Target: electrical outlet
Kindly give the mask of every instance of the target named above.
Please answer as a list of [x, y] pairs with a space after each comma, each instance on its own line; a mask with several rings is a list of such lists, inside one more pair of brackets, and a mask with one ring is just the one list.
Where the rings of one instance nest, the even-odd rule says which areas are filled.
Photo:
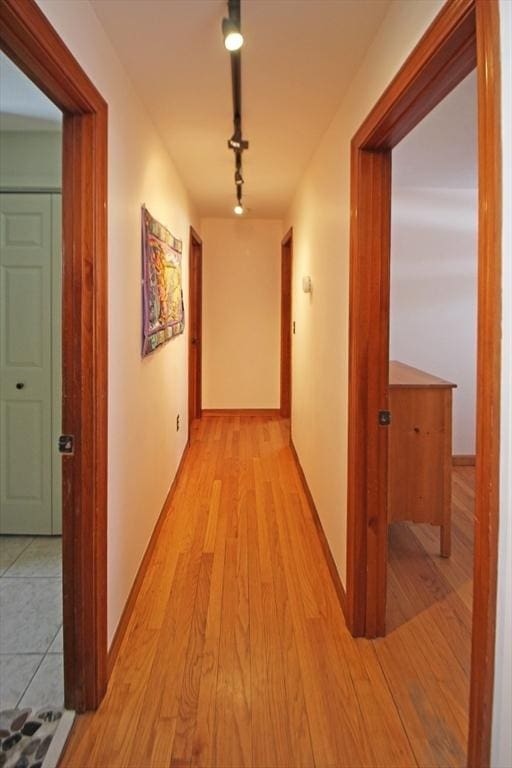
[[178, 414], [176, 418], [176, 431], [179, 431], [180, 427], [180, 415]]

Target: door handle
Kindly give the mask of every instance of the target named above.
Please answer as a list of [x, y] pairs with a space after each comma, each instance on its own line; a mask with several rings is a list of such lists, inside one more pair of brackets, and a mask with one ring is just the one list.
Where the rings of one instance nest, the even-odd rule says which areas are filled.
[[18, 390], [22, 390], [24, 388], [25, 384], [22, 382], [18, 382], [17, 384], [16, 382], [16, 387]]

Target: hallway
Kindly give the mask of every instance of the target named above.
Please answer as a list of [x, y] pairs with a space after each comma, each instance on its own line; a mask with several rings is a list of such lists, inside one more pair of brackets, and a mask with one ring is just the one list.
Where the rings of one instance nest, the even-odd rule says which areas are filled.
[[288, 442], [289, 424], [272, 412], [257, 414], [207, 414], [193, 424], [190, 448], [163, 525], [111, 678], [108, 692], [98, 712], [79, 717], [61, 764], [62, 768], [208, 767], [343, 766], [463, 766], [469, 664], [465, 652], [455, 656], [468, 612], [454, 589], [378, 641], [353, 640], [346, 629], [313, 519]]
[[[512, 245], [512, 78], [512, 0], [79, 0], [0, 0], [0, 193], [9, 201], [0, 211], [0, 535], [14, 537], [1, 586], [1, 670], [0, 768], [41, 768], [42, 743], [59, 753], [59, 768], [512, 768]], [[20, 536], [60, 536], [63, 548], [48, 553], [61, 568], [59, 579], [31, 566], [40, 542], [15, 542]], [[58, 698], [67, 730], [33, 731], [29, 692], [56, 724]], [[390, 379], [390, 360], [423, 373], [397, 383]], [[58, 669], [62, 685], [48, 693], [48, 672]]]

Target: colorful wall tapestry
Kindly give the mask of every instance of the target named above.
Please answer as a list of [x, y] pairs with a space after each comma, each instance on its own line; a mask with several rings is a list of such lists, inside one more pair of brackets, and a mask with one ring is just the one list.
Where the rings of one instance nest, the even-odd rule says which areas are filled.
[[184, 313], [181, 266], [182, 241], [175, 238], [167, 229], [152, 217], [146, 208], [142, 206], [142, 250], [143, 272], [143, 332], [142, 355], [146, 356], [174, 336], [184, 332]]

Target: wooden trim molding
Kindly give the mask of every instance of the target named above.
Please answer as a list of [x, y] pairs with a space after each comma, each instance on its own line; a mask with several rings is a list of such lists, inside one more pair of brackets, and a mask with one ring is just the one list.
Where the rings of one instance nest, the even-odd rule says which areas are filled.
[[478, 152], [479, 182], [478, 247], [477, 408], [476, 451], [475, 538], [471, 680], [468, 756], [468, 768], [487, 768], [490, 764], [490, 752], [494, 671], [499, 510], [500, 449], [501, 309], [502, 304], [501, 265], [502, 205], [501, 104], [499, 8], [496, 0], [476, 0], [478, 108]]
[[478, 82], [478, 138], [479, 168], [477, 430], [475, 524], [475, 569], [468, 766], [473, 768], [489, 766], [493, 679], [496, 594], [499, 463], [501, 258], [501, 180], [499, 21], [497, 0], [448, 0], [352, 140], [351, 169], [349, 376], [349, 426], [347, 550], [347, 621], [353, 635], [373, 637], [385, 631], [385, 591], [387, 560], [387, 517], [386, 504], [387, 472], [385, 428], [378, 425], [378, 410], [386, 409], [388, 379], [390, 176], [391, 151], [476, 65]]
[[106, 689], [107, 679], [107, 437], [107, 360], [107, 104], [33, 0], [3, 0], [0, 4], [0, 47], [63, 112], [63, 314], [63, 432], [75, 436], [75, 453], [63, 457], [63, 579], [65, 704], [78, 712], [98, 707]]
[[190, 442], [186, 443], [180, 462], [152, 534], [138, 570], [113, 639], [108, 655], [108, 676], [110, 677], [118, 656], [124, 639], [126, 635], [134, 608], [157, 542], [164, 522], [169, 513], [172, 500], [183, 471], [183, 467], [190, 448]]
[[280, 413], [285, 418], [291, 418], [292, 376], [292, 282], [293, 258], [293, 230], [291, 227], [281, 242], [281, 336], [280, 359]]
[[282, 246], [287, 245], [292, 241], [293, 235], [293, 227], [290, 227], [290, 228], [286, 233], [282, 239], [281, 244]]
[[464, 454], [458, 455], [456, 454], [452, 456], [452, 466], [475, 466], [476, 462], [476, 457], [474, 454], [470, 455], [468, 454]]
[[353, 145], [373, 152], [393, 148], [475, 68], [477, 62], [476, 49], [476, 3], [481, 0], [448, 0], [390, 84], [384, 92], [353, 138]]
[[330, 548], [312, 495], [304, 472], [292, 439], [290, 441], [290, 446], [306, 497], [312, 513], [313, 519], [329, 570], [334, 587], [344, 616], [347, 617], [347, 599], [345, 589], [342, 583]]
[[[347, 556], [347, 593], [348, 625], [354, 635], [372, 637], [384, 633], [387, 559], [387, 430], [378, 424], [378, 411], [388, 407], [388, 344], [390, 279], [391, 179], [391, 152], [361, 151], [353, 142], [351, 173], [352, 218], [357, 216], [357, 226], [351, 225], [351, 245], [349, 331], [350, 336], [348, 503]], [[368, 274], [375, 274], [375, 280], [367, 281]], [[361, 563], [367, 560], [370, 564], [367, 570]]]
[[198, 245], [203, 245], [203, 243], [202, 239], [198, 233], [194, 228], [194, 227], [190, 226], [190, 235], [192, 240]]
[[280, 415], [280, 409], [256, 408], [225, 408], [223, 409], [203, 409], [202, 414], [204, 416], [209, 416], [221, 414], [248, 415], [252, 414], [263, 415]]

